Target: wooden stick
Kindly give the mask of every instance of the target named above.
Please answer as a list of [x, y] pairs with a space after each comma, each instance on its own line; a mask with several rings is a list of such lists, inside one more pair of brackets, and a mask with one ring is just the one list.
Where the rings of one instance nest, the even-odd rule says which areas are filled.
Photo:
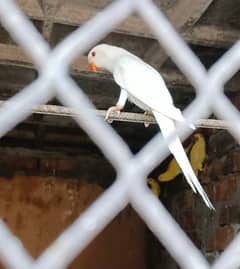
[[[119, 121], [123, 122], [142, 123], [147, 122], [151, 124], [156, 124], [156, 122], [153, 116], [151, 115], [145, 115], [142, 113], [138, 113], [122, 112], [119, 114], [115, 112], [112, 112], [109, 118], [109, 121]], [[50, 105], [39, 105], [33, 108], [33, 112], [34, 114], [38, 114], [58, 116], [72, 117], [77, 114], [73, 109], [66, 107], [62, 106]], [[195, 124], [196, 127], [204, 128], [223, 129], [229, 129], [230, 123], [229, 125], [226, 121], [213, 119], [199, 119]], [[106, 114], [106, 110], [96, 110], [96, 114], [101, 117], [105, 117]], [[0, 101], [0, 105], [4, 104], [6, 102], [4, 101]]]
[[[145, 115], [142, 113], [137, 113], [121, 112], [120, 115], [116, 113], [112, 113], [110, 117], [110, 121], [118, 121], [129, 122], [140, 123], [144, 124], [144, 122], [147, 122], [151, 124], [156, 124], [156, 122], [155, 118], [151, 115]], [[226, 121], [213, 119], [199, 119], [194, 125], [199, 128], [203, 128], [222, 129], [229, 129], [230, 126]], [[106, 111], [102, 110], [97, 110], [98, 115], [105, 117]]]

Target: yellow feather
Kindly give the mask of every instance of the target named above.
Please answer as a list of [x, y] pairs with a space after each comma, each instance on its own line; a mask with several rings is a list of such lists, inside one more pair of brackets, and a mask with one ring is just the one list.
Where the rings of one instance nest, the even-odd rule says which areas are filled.
[[152, 178], [148, 178], [148, 184], [155, 195], [158, 197], [160, 196], [160, 192], [161, 192], [159, 183], [154, 179]]
[[205, 139], [203, 135], [199, 133], [194, 134], [195, 142], [190, 152], [190, 162], [197, 177], [200, 170], [201, 172], [203, 169], [203, 164], [206, 158], [206, 144]]
[[[176, 177], [180, 174], [182, 173], [182, 171], [177, 162], [174, 157], [170, 162], [166, 171], [158, 176], [158, 180], [161, 182], [165, 182], [173, 180]], [[188, 153], [192, 145], [191, 143], [186, 149], [185, 147], [185, 151], [188, 155]]]

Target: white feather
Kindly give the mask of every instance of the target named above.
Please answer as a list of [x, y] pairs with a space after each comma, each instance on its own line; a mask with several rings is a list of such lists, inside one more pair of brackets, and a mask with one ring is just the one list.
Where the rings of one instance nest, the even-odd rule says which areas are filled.
[[130, 97], [133, 102], [137, 99], [138, 104], [143, 110], [150, 111], [153, 109], [175, 120], [180, 122], [184, 121], [181, 111], [173, 105], [172, 98], [163, 80], [159, 74], [153, 69], [142, 61], [138, 60], [134, 57], [128, 55], [120, 58], [115, 66], [113, 73], [114, 78], [116, 82], [119, 86], [127, 91]]
[[[159, 125], [164, 137], [167, 137], [173, 133], [175, 129], [174, 121], [184, 122], [185, 120], [180, 110], [174, 106], [172, 98], [161, 75], [152, 67], [144, 62], [139, 58], [125, 50], [117, 47], [102, 44], [97, 46], [90, 51], [88, 58], [89, 61], [95, 61], [95, 64], [112, 72], [115, 80], [122, 90], [122, 92], [126, 91], [129, 99], [145, 111], [151, 111], [154, 115]], [[207, 195], [197, 178], [186, 155], [180, 140], [178, 137], [169, 143], [169, 148], [176, 159], [183, 172], [187, 181], [193, 190], [195, 192], [199, 192], [207, 206], [212, 209], [214, 208]], [[95, 52], [96, 56], [91, 56], [93, 49]], [[125, 105], [126, 98], [121, 103], [121, 105]]]
[[[197, 191], [202, 197], [207, 206], [211, 209], [215, 209], [214, 208], [208, 197], [206, 193], [199, 182], [190, 164], [182, 145], [180, 140], [179, 137], [175, 137], [177, 138], [170, 142], [168, 146], [170, 151], [174, 156], [182, 170], [183, 173], [187, 181], [195, 193]], [[175, 128], [174, 122], [160, 113], [155, 111], [153, 111], [153, 113], [159, 125], [162, 132], [163, 137], [167, 138], [169, 136], [174, 132]]]
[[[180, 110], [174, 106], [172, 98], [161, 76], [157, 71], [137, 57], [133, 55], [128, 54], [121, 57], [115, 63], [113, 71], [113, 75], [116, 82], [119, 86], [127, 91], [129, 96], [129, 99], [145, 111], [152, 111], [159, 125], [163, 135], [165, 137], [169, 136], [175, 129], [175, 125], [173, 120], [183, 122], [184, 118]], [[176, 159], [183, 172], [184, 176], [194, 192], [198, 192], [202, 197], [205, 203], [210, 209], [214, 209], [214, 208], [206, 193], [202, 187], [192, 168], [181, 143], [180, 139], [178, 137], [169, 144], [169, 149]], [[193, 125], [191, 125], [192, 129]]]

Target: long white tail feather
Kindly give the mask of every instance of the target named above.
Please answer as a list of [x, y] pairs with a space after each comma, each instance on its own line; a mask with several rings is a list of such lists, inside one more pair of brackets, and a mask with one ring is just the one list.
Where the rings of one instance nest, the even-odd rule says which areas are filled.
[[196, 128], [194, 124], [190, 123], [189, 126], [192, 130], [196, 130]]
[[[204, 190], [195, 174], [187, 157], [181, 142], [179, 138], [178, 137], [172, 141], [169, 145], [169, 149], [170, 151], [174, 156], [182, 170], [183, 173], [188, 183], [191, 187], [196, 194], [196, 191], [200, 194], [204, 201], [207, 206], [211, 209], [215, 210], [205, 191]], [[162, 133], [163, 137], [167, 137], [173, 133], [175, 129], [174, 121], [156, 111], [152, 111], [158, 123]]]
[[[179, 111], [178, 120], [177, 121], [181, 123], [185, 123], [187, 126], [193, 130], [197, 129], [196, 128], [194, 124], [192, 123], [186, 123], [186, 120], [183, 116], [180, 109], [177, 110]], [[175, 120], [174, 118], [170, 117], [168, 118]]]

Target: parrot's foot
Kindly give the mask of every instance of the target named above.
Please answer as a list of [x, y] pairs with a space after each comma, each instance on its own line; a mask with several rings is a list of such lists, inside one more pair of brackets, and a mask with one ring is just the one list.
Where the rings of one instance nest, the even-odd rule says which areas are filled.
[[[145, 120], [144, 123], [145, 128], [148, 128], [149, 127], [151, 123], [147, 120]], [[144, 114], [145, 116], [149, 116], [153, 114], [149, 111], [145, 111]]]
[[115, 106], [113, 106], [108, 109], [105, 116], [105, 121], [109, 122], [110, 123], [114, 122], [112, 121], [114, 120], [110, 119], [109, 118], [112, 112], [114, 112], [118, 114], [119, 115], [121, 110], [123, 109], [123, 106], [117, 105]]

